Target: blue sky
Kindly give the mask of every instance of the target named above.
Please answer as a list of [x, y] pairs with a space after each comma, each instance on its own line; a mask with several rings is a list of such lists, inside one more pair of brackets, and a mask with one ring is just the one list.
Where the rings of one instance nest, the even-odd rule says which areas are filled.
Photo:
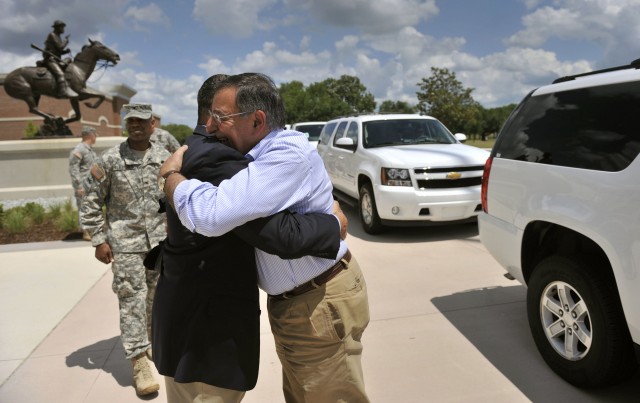
[[640, 0], [249, 0], [153, 0], [0, 0], [0, 73], [7, 73], [17, 67], [34, 64], [39, 56], [28, 44], [42, 45], [53, 21], [60, 18], [67, 23], [65, 34], [70, 34], [72, 54], [77, 53], [88, 38], [96, 39], [120, 53], [121, 63], [108, 70], [95, 72], [88, 85], [104, 90], [122, 82], [138, 91], [131, 101], [137, 103], [150, 103], [165, 123], [195, 124], [196, 93], [203, 80], [211, 74], [257, 71], [270, 75], [278, 84], [295, 80], [308, 84], [344, 74], [358, 76], [379, 104], [385, 100], [400, 100], [415, 104], [419, 80], [429, 76], [431, 67], [449, 68], [465, 86], [475, 88], [471, 96], [487, 108], [518, 102], [527, 92], [560, 76], [628, 63], [640, 56]]

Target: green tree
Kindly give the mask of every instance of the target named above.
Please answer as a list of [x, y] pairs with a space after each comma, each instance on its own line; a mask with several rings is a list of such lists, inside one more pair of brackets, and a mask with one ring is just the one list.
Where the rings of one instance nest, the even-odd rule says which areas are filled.
[[162, 128], [168, 131], [177, 139], [180, 144], [184, 144], [187, 137], [193, 134], [193, 128], [183, 124], [168, 124], [166, 125], [162, 125]]
[[303, 83], [299, 81], [293, 81], [289, 83], [282, 83], [279, 90], [284, 102], [286, 117], [286, 121], [289, 123], [294, 123], [303, 121], [320, 120], [315, 118], [309, 118], [312, 114], [310, 110], [310, 102], [309, 97]]
[[416, 106], [413, 106], [408, 103], [404, 101], [396, 101], [386, 100], [381, 103], [379, 110], [380, 113], [393, 113], [412, 114], [417, 112], [418, 110]]
[[350, 107], [352, 113], [370, 113], [374, 112], [376, 105], [375, 98], [360, 81], [358, 77], [346, 75], [342, 75], [338, 80], [331, 78], [327, 79], [323, 82], [331, 94], [335, 95], [338, 99], [346, 104]]
[[420, 90], [416, 94], [419, 101], [417, 106], [420, 111], [438, 119], [453, 132], [477, 133], [479, 127], [481, 115], [481, 107], [472, 97], [473, 88], [464, 88], [461, 82], [456, 79], [455, 73], [445, 68], [431, 67], [431, 76], [423, 78], [418, 84]]
[[511, 104], [500, 107], [487, 109], [482, 108], [481, 119], [482, 124], [479, 132], [483, 141], [490, 135], [497, 134], [511, 113], [517, 105], [515, 104]]
[[287, 122], [292, 123], [304, 121], [325, 121], [340, 116], [356, 113], [372, 113], [377, 105], [373, 96], [360, 81], [357, 77], [344, 75], [337, 79], [330, 78], [320, 82], [313, 83], [306, 87], [299, 80], [281, 84], [280, 92], [284, 102]]

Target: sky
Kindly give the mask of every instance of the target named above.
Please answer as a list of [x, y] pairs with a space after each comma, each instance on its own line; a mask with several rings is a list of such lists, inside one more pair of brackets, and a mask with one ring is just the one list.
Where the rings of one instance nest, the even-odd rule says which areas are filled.
[[54, 20], [61, 19], [67, 24], [65, 33], [70, 35], [69, 47], [74, 56], [91, 37], [119, 53], [121, 60], [115, 67], [95, 71], [86, 84], [104, 91], [122, 83], [136, 90], [131, 103], [151, 103], [164, 124], [173, 123], [194, 126], [196, 121], [196, 94], [203, 81], [212, 74], [225, 73], [259, 72], [269, 75], [278, 85], [296, 80], [307, 85], [343, 75], [357, 76], [380, 105], [384, 100], [401, 101], [416, 105], [420, 81], [430, 76], [432, 67], [450, 69], [465, 88], [473, 88], [472, 97], [487, 109], [519, 102], [528, 92], [561, 76], [627, 64], [640, 57], [640, 0], [231, 0], [0, 0], [0, 75], [19, 67], [34, 65], [41, 55], [30, 47], [31, 43], [42, 46]]

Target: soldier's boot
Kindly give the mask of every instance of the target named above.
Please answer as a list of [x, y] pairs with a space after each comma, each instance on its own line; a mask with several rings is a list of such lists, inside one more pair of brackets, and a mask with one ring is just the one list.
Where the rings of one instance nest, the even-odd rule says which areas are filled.
[[91, 241], [92, 239], [92, 238], [88, 231], [83, 231], [83, 240], [87, 241]]
[[148, 359], [148, 360], [153, 361], [152, 354], [152, 348], [149, 348], [145, 353]]
[[159, 385], [154, 377], [148, 361], [146, 353], [142, 353], [132, 359], [134, 384], [137, 395], [142, 396], [151, 394], [157, 392], [159, 389]]
[[78, 97], [78, 94], [70, 88], [68, 86], [65, 80], [61, 80], [57, 82], [57, 95], [60, 97], [65, 98], [69, 98]]

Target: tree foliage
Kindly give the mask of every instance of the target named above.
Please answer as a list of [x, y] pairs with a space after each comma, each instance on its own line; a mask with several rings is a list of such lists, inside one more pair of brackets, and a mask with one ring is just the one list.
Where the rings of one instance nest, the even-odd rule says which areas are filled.
[[482, 108], [481, 115], [481, 125], [476, 133], [478, 133], [483, 141], [490, 135], [497, 134], [511, 113], [516, 108], [517, 104], [510, 104], [501, 107], [486, 109]]
[[472, 97], [473, 88], [464, 88], [461, 82], [457, 80], [455, 73], [445, 68], [431, 67], [431, 76], [423, 78], [418, 84], [420, 90], [416, 94], [419, 102], [417, 106], [420, 111], [438, 119], [453, 132], [465, 132], [470, 133], [477, 132], [480, 126], [481, 112], [481, 107]]
[[404, 101], [396, 101], [386, 100], [380, 104], [379, 111], [381, 113], [392, 113], [409, 114], [413, 114], [418, 112], [418, 108]]
[[339, 116], [356, 113], [371, 113], [375, 110], [376, 104], [374, 97], [359, 80], [359, 78], [353, 76], [343, 75], [338, 79], [330, 78], [320, 82], [313, 83], [306, 87], [299, 80], [281, 84], [280, 92], [284, 102], [287, 122], [292, 123], [307, 121], [326, 121]]

